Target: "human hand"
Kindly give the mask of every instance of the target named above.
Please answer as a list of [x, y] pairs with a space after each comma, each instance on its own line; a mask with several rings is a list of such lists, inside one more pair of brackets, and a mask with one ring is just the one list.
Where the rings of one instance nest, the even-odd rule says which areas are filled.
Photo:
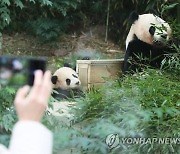
[[[47, 106], [48, 100], [50, 96], [52, 88], [51, 79], [51, 75], [50, 71], [46, 71], [44, 75], [43, 75], [42, 71], [38, 70], [35, 74], [34, 84], [31, 90], [31, 92], [29, 86], [24, 86], [24, 87], [19, 89], [16, 95], [14, 102], [18, 116], [19, 120], [25, 120], [36, 121], [40, 121], [42, 117]], [[30, 91], [30, 93], [28, 92]]]

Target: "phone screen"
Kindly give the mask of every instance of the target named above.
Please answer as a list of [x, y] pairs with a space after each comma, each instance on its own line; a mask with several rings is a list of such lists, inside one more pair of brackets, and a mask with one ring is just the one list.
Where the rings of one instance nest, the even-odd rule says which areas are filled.
[[31, 86], [33, 85], [35, 71], [40, 69], [41, 70], [44, 72], [46, 68], [46, 59], [44, 58], [34, 58], [18, 57], [0, 56], [0, 83], [2, 86], [7, 85], [21, 86], [27, 84]]

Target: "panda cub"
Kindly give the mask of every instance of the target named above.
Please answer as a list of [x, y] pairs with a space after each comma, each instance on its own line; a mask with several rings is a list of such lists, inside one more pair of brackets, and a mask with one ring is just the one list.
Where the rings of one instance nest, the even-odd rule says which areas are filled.
[[72, 68], [68, 67], [62, 67], [57, 70], [56, 70], [51, 79], [51, 80], [53, 84], [53, 89], [58, 92], [58, 94], [54, 93], [51, 95], [57, 99], [73, 98], [71, 97], [80, 95], [81, 92], [80, 87], [81, 83], [77, 74]]
[[140, 65], [147, 65], [147, 64], [153, 67], [154, 68], [160, 68], [162, 60], [165, 58], [165, 54], [169, 52], [170, 51], [170, 47], [168, 47], [168, 43], [170, 39], [172, 33], [169, 24], [159, 17], [152, 14], [145, 14], [139, 15], [135, 12], [133, 12], [130, 16], [130, 21], [131, 19], [132, 23], [130, 30], [126, 39], [126, 54], [125, 52], [123, 71], [125, 73], [133, 71], [136, 71]]

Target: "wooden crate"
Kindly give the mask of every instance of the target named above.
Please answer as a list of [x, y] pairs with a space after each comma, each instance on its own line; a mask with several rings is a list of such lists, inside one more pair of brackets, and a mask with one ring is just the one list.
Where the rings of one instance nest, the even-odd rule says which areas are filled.
[[115, 79], [122, 74], [122, 71], [123, 59], [109, 59], [105, 60], [77, 60], [76, 69], [76, 70], [78, 74], [83, 88], [89, 89], [92, 86], [99, 86], [105, 83], [105, 80], [106, 78]]

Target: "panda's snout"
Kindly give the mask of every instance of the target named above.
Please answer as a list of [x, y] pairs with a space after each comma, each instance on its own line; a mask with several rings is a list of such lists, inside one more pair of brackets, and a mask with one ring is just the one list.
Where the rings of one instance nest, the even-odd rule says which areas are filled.
[[164, 39], [166, 39], [167, 38], [167, 34], [163, 34], [160, 36]]
[[80, 83], [79, 81], [74, 84], [78, 85], [80, 84]]

